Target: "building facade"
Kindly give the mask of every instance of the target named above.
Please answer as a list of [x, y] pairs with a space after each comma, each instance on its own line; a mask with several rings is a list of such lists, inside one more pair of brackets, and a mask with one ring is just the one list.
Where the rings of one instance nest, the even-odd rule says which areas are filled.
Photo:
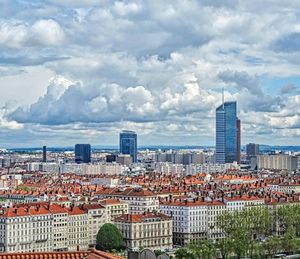
[[118, 199], [128, 204], [129, 213], [136, 214], [142, 214], [148, 212], [159, 211], [159, 200], [157, 196], [152, 191], [139, 188], [107, 188], [105, 190], [95, 194], [95, 197], [102, 199]]
[[241, 137], [240, 130], [240, 121], [237, 117], [237, 102], [226, 102], [219, 106], [216, 110], [216, 163], [224, 164], [225, 163], [232, 163], [236, 161], [240, 160], [240, 141]]
[[27, 205], [25, 204], [14, 207], [1, 209], [0, 216], [0, 252], [47, 252], [54, 251], [58, 252], [63, 251], [82, 251], [87, 250], [89, 246], [94, 246], [96, 242], [96, 235], [101, 226], [107, 222], [106, 209], [100, 205], [71, 206], [67, 208], [56, 204], [45, 204]]
[[119, 150], [121, 154], [126, 154], [131, 156], [134, 163], [138, 162], [137, 161], [137, 134], [135, 133], [137, 132], [124, 130], [120, 133], [119, 146]]
[[258, 155], [257, 158], [257, 165], [258, 169], [282, 170], [293, 171], [298, 169], [298, 158], [297, 156], [285, 155], [277, 154], [279, 155]]
[[246, 145], [246, 151], [247, 159], [249, 160], [252, 158], [250, 157], [254, 157], [258, 155], [259, 155], [259, 144], [251, 143], [250, 143]]
[[124, 241], [124, 245], [130, 250], [138, 250], [142, 247], [147, 248], [154, 250], [172, 249], [172, 219], [168, 216], [158, 213], [145, 213], [143, 214], [126, 214], [118, 217], [114, 219], [114, 222], [121, 232], [123, 236]]
[[226, 207], [224, 203], [217, 201], [212, 202], [208, 202], [196, 200], [190, 201], [186, 200], [181, 202], [175, 201], [162, 203], [160, 206], [160, 212], [172, 217], [173, 223], [173, 243], [177, 245], [182, 245], [182, 246], [208, 238], [213, 239], [217, 239], [222, 237], [221, 231], [217, 225], [217, 216], [226, 211]]
[[91, 145], [89, 144], [76, 144], [75, 147], [75, 162], [78, 163], [90, 163], [91, 161]]

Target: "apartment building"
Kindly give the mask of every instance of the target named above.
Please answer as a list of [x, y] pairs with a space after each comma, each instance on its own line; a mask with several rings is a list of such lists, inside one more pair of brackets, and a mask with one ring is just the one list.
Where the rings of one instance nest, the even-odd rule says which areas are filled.
[[88, 248], [89, 241], [88, 230], [89, 225], [88, 224], [88, 215], [85, 211], [78, 207], [71, 207], [67, 209], [66, 210], [68, 214], [67, 229], [67, 238], [68, 250], [71, 251], [87, 250]]
[[87, 250], [89, 246], [94, 246], [96, 243], [96, 236], [101, 226], [107, 222], [106, 210], [103, 206], [94, 204], [88, 205], [65, 207], [55, 204], [39, 203], [34, 205], [26, 204], [11, 208], [4, 208], [0, 210], [0, 252], [34, 252], [57, 251], [68, 251]]
[[95, 198], [96, 197], [103, 199], [118, 199], [125, 202], [129, 204], [129, 213], [134, 214], [143, 214], [144, 212], [148, 212], [159, 211], [159, 201], [157, 195], [151, 191], [147, 189], [139, 188], [108, 188], [95, 194]]
[[88, 240], [88, 244], [92, 247], [96, 245], [96, 240], [97, 234], [102, 225], [103, 225], [109, 221], [108, 219], [107, 212], [105, 207], [99, 204], [87, 204], [80, 206], [87, 214], [88, 219], [87, 226]]
[[207, 237], [210, 239], [217, 240], [223, 237], [223, 235], [222, 231], [219, 226], [218, 221], [219, 216], [224, 213], [227, 209], [226, 205], [224, 202], [216, 201], [210, 201], [212, 202], [207, 202], [207, 233], [208, 233]]
[[169, 216], [159, 213], [144, 213], [142, 214], [126, 214], [115, 218], [114, 221], [115, 225], [119, 228], [124, 238], [124, 244], [128, 249], [133, 250], [138, 250], [140, 247], [147, 248], [154, 250], [163, 250], [172, 248], [172, 220]]
[[219, 201], [207, 202], [203, 200], [198, 200], [194, 199], [193, 201], [171, 201], [165, 202], [160, 204], [160, 212], [172, 217], [173, 223], [173, 240], [174, 244], [185, 245], [203, 239], [209, 238], [216, 239], [222, 237], [221, 232], [217, 225], [217, 218], [219, 214], [223, 213], [226, 209], [225, 204]]
[[283, 183], [279, 184], [272, 184], [270, 187], [270, 189], [276, 191], [285, 193], [290, 194], [296, 193], [300, 193], [300, 183]]
[[257, 165], [258, 169], [282, 170], [293, 171], [298, 169], [298, 158], [297, 156], [285, 155], [277, 154], [275, 155], [258, 155], [257, 158]]
[[9, 208], [1, 211], [0, 218], [0, 252], [34, 252], [53, 251], [53, 215], [48, 210], [43, 207], [28, 207], [26, 208]]
[[262, 198], [254, 196], [245, 195], [243, 196], [227, 197], [224, 199], [226, 206], [227, 211], [231, 212], [240, 211], [241, 211], [246, 208], [249, 208], [257, 206], [262, 206], [265, 204], [264, 199], [265, 198]]
[[112, 221], [114, 218], [123, 214], [128, 214], [129, 212], [129, 206], [126, 202], [115, 199], [105, 199], [107, 200], [103, 200], [99, 201], [99, 204], [105, 208], [107, 217], [107, 222]]
[[68, 249], [68, 213], [65, 208], [62, 207], [56, 204], [51, 204], [49, 207], [49, 211], [50, 211], [53, 217], [53, 251], [67, 251]]
[[191, 202], [187, 201], [177, 201], [162, 203], [160, 206], [160, 211], [165, 214], [171, 217], [173, 221], [173, 240], [174, 244], [185, 245], [198, 240], [206, 238], [207, 228], [206, 220], [207, 216], [207, 207], [205, 203], [199, 201]]

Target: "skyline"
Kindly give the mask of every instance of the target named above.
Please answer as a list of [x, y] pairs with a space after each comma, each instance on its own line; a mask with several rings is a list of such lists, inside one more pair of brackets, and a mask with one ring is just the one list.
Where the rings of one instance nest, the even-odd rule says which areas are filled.
[[118, 134], [122, 129], [135, 130], [139, 137], [139, 146], [152, 145], [171, 145], [215, 146], [215, 110], [222, 102], [222, 89], [225, 88], [225, 101], [238, 101], [238, 116], [242, 122], [242, 145], [252, 142], [273, 145], [300, 145], [300, 86], [299, 62], [300, 52], [300, 18], [299, 14], [300, 4], [293, 1], [282, 3], [251, 1], [186, 1], [102, 1], [90, 0], [85, 2], [64, 0], [34, 1], [16, 1], [0, 0], [1, 7], [0, 34], [0, 84], [1, 88], [0, 111], [0, 148], [47, 146], [70, 146], [79, 142], [103, 146], [107, 145], [118, 146]]

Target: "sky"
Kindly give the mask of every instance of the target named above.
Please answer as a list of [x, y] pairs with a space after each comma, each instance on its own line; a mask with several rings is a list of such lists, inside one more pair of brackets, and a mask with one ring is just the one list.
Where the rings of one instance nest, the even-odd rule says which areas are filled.
[[226, 100], [238, 102], [238, 115], [242, 122], [242, 145], [251, 142], [274, 145], [300, 145], [300, 1], [254, 0], [159, 0], [122, 1], [102, 0], [0, 0], [0, 147], [70, 146], [82, 142], [98, 145], [118, 145], [118, 134], [122, 129], [137, 130], [139, 145], [215, 145], [215, 109], [222, 103], [222, 89], [224, 88]]

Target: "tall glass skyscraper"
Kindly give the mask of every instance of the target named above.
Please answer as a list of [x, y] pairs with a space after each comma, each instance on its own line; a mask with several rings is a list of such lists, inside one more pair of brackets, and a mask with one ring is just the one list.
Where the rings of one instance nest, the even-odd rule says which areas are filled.
[[231, 163], [235, 161], [240, 162], [240, 121], [237, 117], [237, 102], [225, 102], [216, 109], [216, 162], [222, 164], [227, 163]]
[[78, 163], [90, 163], [91, 161], [91, 145], [89, 144], [76, 144], [75, 147], [75, 162]]
[[137, 136], [136, 132], [132, 131], [125, 130], [120, 133], [120, 139], [119, 143], [120, 153], [123, 154], [128, 154], [131, 156], [134, 163], [137, 162]]

